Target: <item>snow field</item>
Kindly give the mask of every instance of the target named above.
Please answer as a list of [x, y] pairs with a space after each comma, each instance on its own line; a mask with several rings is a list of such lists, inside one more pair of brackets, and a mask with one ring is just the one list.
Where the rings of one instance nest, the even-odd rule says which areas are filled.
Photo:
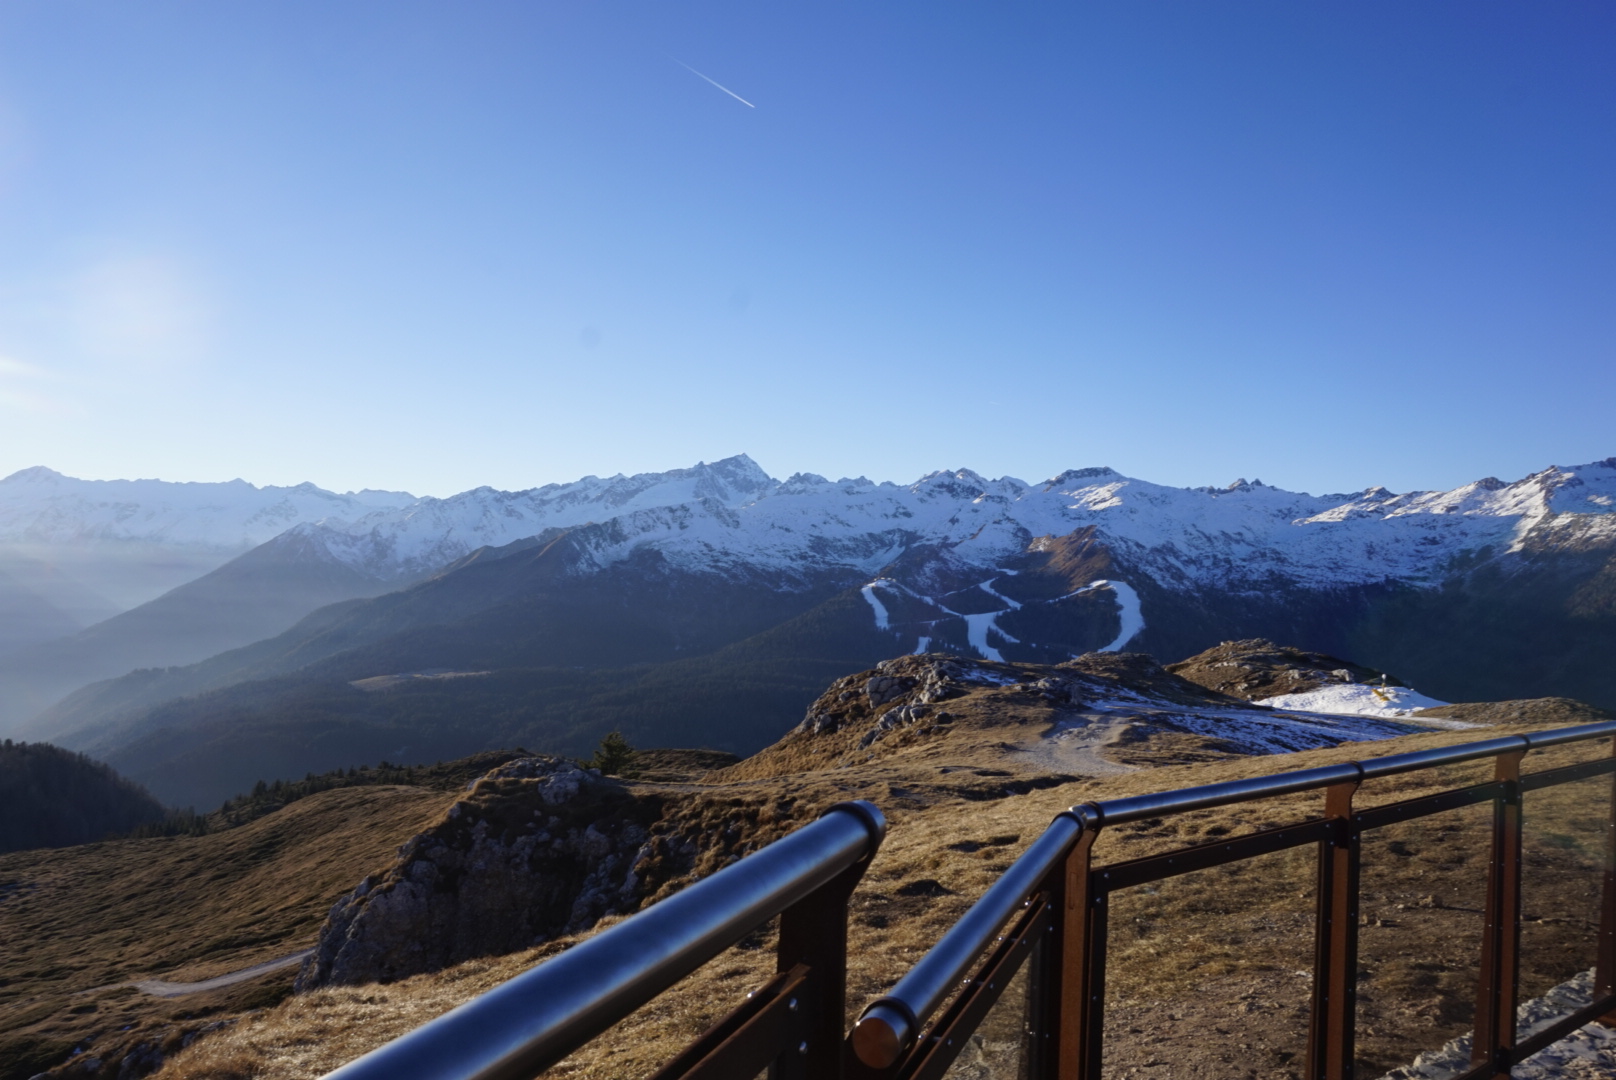
[[1417, 710], [1442, 706], [1450, 703], [1432, 698], [1405, 687], [1381, 687], [1364, 684], [1338, 684], [1303, 693], [1280, 695], [1257, 702], [1275, 709], [1296, 710], [1335, 715], [1350, 715], [1392, 718], [1409, 717]]

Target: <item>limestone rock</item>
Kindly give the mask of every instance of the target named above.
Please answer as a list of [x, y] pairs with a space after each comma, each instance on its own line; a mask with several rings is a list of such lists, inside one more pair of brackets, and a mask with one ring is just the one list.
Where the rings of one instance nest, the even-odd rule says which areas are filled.
[[514, 760], [488, 773], [432, 827], [404, 843], [392, 868], [364, 880], [331, 908], [315, 950], [299, 973], [295, 988], [393, 980], [477, 956], [518, 950], [559, 934], [585, 929], [605, 914], [637, 909], [646, 883], [643, 862], [656, 859], [648, 828], [658, 808], [630, 794], [621, 784], [558, 757], [536, 756]]

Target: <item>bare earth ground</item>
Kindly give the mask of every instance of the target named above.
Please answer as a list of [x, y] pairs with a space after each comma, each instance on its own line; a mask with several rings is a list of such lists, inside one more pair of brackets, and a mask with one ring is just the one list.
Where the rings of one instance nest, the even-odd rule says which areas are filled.
[[[382, 985], [328, 988], [286, 997], [284, 975], [162, 1003], [127, 987], [83, 996], [91, 1013], [73, 1013], [73, 991], [144, 975], [189, 982], [306, 948], [330, 903], [448, 805], [443, 792], [374, 788], [323, 793], [229, 834], [0, 857], [0, 934], [45, 945], [6, 955], [0, 992], [0, 1038], [65, 1038], [107, 1046], [129, 1022], [172, 1033], [218, 1025], [169, 1057], [158, 1076], [170, 1080], [304, 1080], [318, 1076], [568, 947], [575, 937]], [[889, 815], [890, 833], [851, 903], [849, 1017], [894, 983], [1064, 807], [1079, 803], [1450, 744], [1542, 726], [1518, 721], [1479, 731], [1438, 731], [1283, 755], [1244, 757], [1209, 737], [1112, 715], [1088, 731], [1074, 726], [1074, 709], [1013, 686], [979, 686], [946, 703], [950, 722], [913, 726], [861, 748], [857, 728], [837, 732], [824, 746], [798, 733], [758, 757], [699, 779], [673, 772], [634, 787], [675, 797], [699, 793], [709, 806], [791, 806], [798, 821], [843, 798], [871, 798]], [[1289, 852], [1161, 883], [1115, 898], [1106, 1054], [1110, 1076], [1284, 1077], [1294, 1075], [1305, 1029], [1312, 927], [1311, 853]], [[1475, 808], [1386, 830], [1366, 841], [1359, 1075], [1376, 1077], [1469, 1030], [1487, 833]], [[1589, 967], [1610, 780], [1532, 793], [1527, 810], [1528, 894], [1523, 997], [1541, 994]], [[772, 940], [762, 931], [555, 1068], [552, 1076], [611, 1078], [647, 1075], [772, 974]], [[1108, 831], [1096, 846], [1097, 861], [1109, 862], [1315, 815], [1323, 796], [1312, 794], [1141, 823]], [[1483, 766], [1467, 766], [1366, 784], [1359, 807], [1491, 778]], [[1002, 1076], [991, 1025], [957, 1075]], [[1543, 750], [1527, 761], [1532, 771], [1609, 752], [1609, 745]], [[87, 1077], [91, 1049], [55, 1074]], [[992, 1022], [1009, 1031], [1018, 1021], [1007, 1003]], [[1554, 726], [1599, 718], [1592, 710], [1571, 717], [1555, 712]]]

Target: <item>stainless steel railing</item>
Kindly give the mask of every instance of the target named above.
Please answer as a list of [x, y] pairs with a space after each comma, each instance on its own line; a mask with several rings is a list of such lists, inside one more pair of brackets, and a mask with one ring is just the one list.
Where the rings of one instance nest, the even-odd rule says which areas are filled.
[[[845, 925], [848, 895], [885, 835], [886, 821], [876, 806], [863, 801], [837, 804], [818, 820], [442, 1016], [327, 1075], [334, 1080], [527, 1080], [572, 1052], [777, 915], [781, 915], [781, 973], [801, 968], [795, 980], [776, 980], [797, 996], [779, 999], [791, 1022], [778, 1026], [778, 1045], [763, 1048], [771, 1053], [756, 1065], [742, 1052], [735, 1075], [753, 1075], [781, 1053], [834, 1060], [841, 1048], [845, 971]], [[749, 1008], [756, 1014], [764, 1003], [754, 997]]]

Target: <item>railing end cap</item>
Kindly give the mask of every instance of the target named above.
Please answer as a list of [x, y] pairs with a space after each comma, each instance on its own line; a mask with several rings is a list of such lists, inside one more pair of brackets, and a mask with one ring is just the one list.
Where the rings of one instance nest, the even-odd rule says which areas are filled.
[[918, 1032], [919, 1023], [907, 1003], [898, 998], [882, 997], [866, 1008], [854, 1028], [851, 1038], [853, 1049], [860, 1062], [871, 1069], [884, 1070], [897, 1063]]

